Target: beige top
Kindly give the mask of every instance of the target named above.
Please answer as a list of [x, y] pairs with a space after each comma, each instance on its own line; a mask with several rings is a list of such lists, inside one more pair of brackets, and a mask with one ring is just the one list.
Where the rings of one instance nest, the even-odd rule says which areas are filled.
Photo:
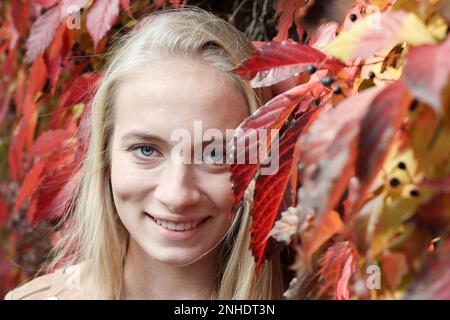
[[52, 273], [37, 277], [7, 293], [4, 300], [51, 300], [82, 299], [86, 299], [86, 296], [83, 292], [81, 287], [82, 281], [82, 264], [78, 264], [63, 269], [59, 269]]

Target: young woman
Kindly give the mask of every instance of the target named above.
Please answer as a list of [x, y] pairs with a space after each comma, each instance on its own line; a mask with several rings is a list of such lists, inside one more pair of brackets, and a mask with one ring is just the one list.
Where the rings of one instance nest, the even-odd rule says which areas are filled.
[[[284, 288], [279, 256], [274, 256], [264, 265], [258, 277], [254, 277], [254, 261], [249, 249], [251, 220], [247, 203], [234, 212], [229, 171], [227, 165], [217, 161], [217, 153], [202, 154], [200, 161], [188, 162], [183, 149], [182, 161], [178, 161], [173, 135], [181, 129], [195, 137], [196, 124], [201, 124], [203, 131], [210, 129], [225, 133], [227, 129], [234, 129], [263, 102], [264, 97], [230, 71], [241, 63], [255, 49], [248, 39], [228, 23], [203, 10], [190, 8], [182, 11], [162, 11], [142, 19], [135, 29], [119, 41], [103, 73], [102, 81], [92, 101], [87, 152], [78, 175], [74, 178], [77, 186], [65, 218], [63, 236], [56, 248], [56, 255], [51, 267], [58, 270], [39, 277], [8, 293], [6, 299], [280, 299]], [[192, 153], [206, 141], [195, 141], [184, 145]]]

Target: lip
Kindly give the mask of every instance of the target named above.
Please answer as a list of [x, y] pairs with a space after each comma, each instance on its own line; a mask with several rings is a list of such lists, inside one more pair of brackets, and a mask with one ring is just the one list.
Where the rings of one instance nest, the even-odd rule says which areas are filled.
[[189, 219], [183, 219], [179, 217], [175, 218], [167, 218], [156, 216], [147, 212], [144, 212], [144, 213], [152, 218], [155, 218], [159, 220], [163, 220], [172, 222], [177, 223], [187, 223], [191, 222], [200, 221], [210, 217], [210, 216], [201, 217]]
[[[155, 218], [151, 215], [145, 211], [146, 216], [159, 233], [162, 236], [168, 240], [175, 241], [183, 241], [188, 240], [194, 237], [201, 232], [209, 221], [211, 217], [209, 216], [203, 219], [203, 221], [193, 229], [182, 231], [169, 230], [160, 225], [156, 223]], [[191, 220], [187, 221], [187, 220], [182, 221], [170, 220], [166, 220], [179, 223], [186, 223], [192, 221], [197, 221], [202, 219], [195, 220]], [[166, 219], [160, 219], [165, 221]]]

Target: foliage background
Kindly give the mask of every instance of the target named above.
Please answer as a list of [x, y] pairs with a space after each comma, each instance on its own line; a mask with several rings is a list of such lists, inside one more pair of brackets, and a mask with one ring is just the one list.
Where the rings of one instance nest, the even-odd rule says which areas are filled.
[[[293, 267], [299, 280], [306, 269], [317, 282], [309, 297], [342, 299], [401, 298], [406, 292], [412, 297], [449, 298], [450, 275], [448, 269], [450, 211], [449, 188], [449, 110], [448, 59], [428, 69], [420, 60], [449, 49], [448, 28], [450, 6], [442, 0], [314, 0], [245, 0], [241, 1], [191, 1], [187, 3], [209, 10], [232, 23], [246, 34], [260, 50], [236, 72], [256, 86], [270, 86], [277, 97], [263, 107], [278, 115], [276, 120], [254, 116], [244, 123], [243, 129], [268, 120], [269, 126], [278, 125], [285, 134], [281, 144], [286, 152], [281, 165], [289, 168], [266, 182], [256, 178], [252, 214], [254, 219], [252, 249], [259, 267], [264, 257], [283, 243], [298, 253]], [[0, 296], [36, 274], [58, 234], [57, 224], [63, 202], [70, 192], [69, 180], [84, 152], [85, 138], [82, 121], [86, 115], [87, 104], [100, 77], [98, 72], [106, 60], [108, 45], [136, 24], [136, 19], [164, 7], [182, 8], [188, 1], [148, 0], [2, 0], [0, 7]], [[383, 290], [364, 290], [365, 269], [373, 263], [383, 266]], [[240, 166], [232, 168], [237, 203], [250, 188], [252, 177], [242, 177]], [[374, 14], [367, 9], [376, 6], [381, 13], [381, 32], [376, 33], [364, 28], [364, 22]], [[354, 162], [336, 163], [338, 153], [332, 153], [334, 143], [352, 155]], [[266, 183], [271, 186], [282, 186], [267, 200], [261, 187]], [[286, 296], [292, 298], [298, 297], [301, 290], [293, 280]], [[352, 132], [361, 132], [360, 141], [374, 147], [371, 151], [351, 136]], [[412, 66], [404, 81], [403, 70], [407, 58]], [[261, 199], [271, 204], [269, 211], [259, 210]], [[416, 80], [421, 78], [434, 80], [430, 88]], [[415, 61], [405, 54], [419, 46]], [[309, 174], [316, 163], [323, 170], [317, 174]], [[332, 170], [344, 173], [335, 182]], [[315, 190], [321, 191], [318, 198], [307, 197]], [[69, 10], [74, 5], [81, 9], [78, 15]], [[375, 51], [384, 45], [390, 49], [381, 53]], [[368, 110], [382, 110], [381, 116], [375, 112], [362, 113]], [[297, 169], [296, 160], [304, 166], [304, 170]], [[434, 46], [420, 49], [422, 44], [430, 44]], [[328, 207], [320, 209], [320, 203], [326, 203]], [[269, 47], [264, 42], [277, 41]], [[297, 42], [280, 42], [289, 38]]]

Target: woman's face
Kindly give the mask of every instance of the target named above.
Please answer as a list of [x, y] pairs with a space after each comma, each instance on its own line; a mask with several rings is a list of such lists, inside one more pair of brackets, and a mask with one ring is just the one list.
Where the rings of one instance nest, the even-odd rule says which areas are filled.
[[[209, 163], [221, 157], [215, 152], [202, 154], [208, 144], [198, 134], [199, 123], [204, 133], [207, 129], [219, 129], [225, 138], [227, 129], [235, 129], [248, 115], [248, 108], [244, 98], [229, 80], [203, 62], [188, 58], [178, 58], [171, 60], [153, 63], [119, 84], [115, 99], [114, 132], [112, 139], [111, 162], [111, 186], [118, 215], [130, 234], [131, 240], [151, 257], [162, 262], [179, 265], [188, 264], [209, 250], [226, 234], [232, 221], [229, 217], [233, 203], [228, 166]], [[180, 140], [172, 138], [180, 133], [180, 128], [192, 138], [183, 140], [184, 155], [180, 157]], [[195, 158], [195, 148], [200, 151], [200, 159]]]

